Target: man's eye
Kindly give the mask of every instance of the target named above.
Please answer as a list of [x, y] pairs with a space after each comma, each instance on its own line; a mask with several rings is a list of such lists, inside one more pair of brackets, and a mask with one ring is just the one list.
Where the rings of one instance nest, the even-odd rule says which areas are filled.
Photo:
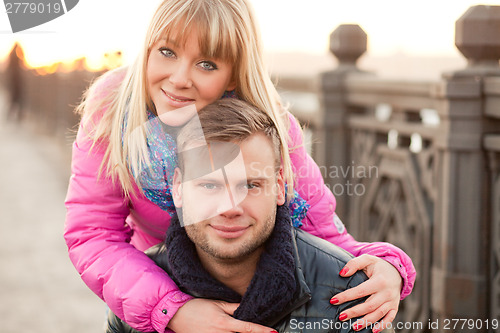
[[175, 57], [175, 53], [170, 49], [165, 47], [161, 47], [159, 50], [161, 54], [168, 58], [170, 58]]
[[216, 64], [210, 61], [203, 61], [199, 63], [199, 65], [203, 70], [210, 71], [216, 70], [217, 68]]
[[208, 183], [203, 183], [205, 184], [200, 184], [201, 187], [208, 190], [213, 190], [217, 188], [217, 185], [216, 184]]

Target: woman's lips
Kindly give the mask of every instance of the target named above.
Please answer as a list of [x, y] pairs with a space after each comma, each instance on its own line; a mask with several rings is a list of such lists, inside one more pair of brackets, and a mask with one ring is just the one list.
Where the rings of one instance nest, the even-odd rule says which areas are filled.
[[219, 237], [228, 239], [232, 239], [237, 238], [243, 235], [249, 227], [250, 226], [233, 226], [215, 225], [211, 225], [214, 231]]
[[188, 105], [193, 103], [195, 100], [182, 96], [175, 95], [168, 92], [162, 89], [162, 91], [166, 98], [167, 102], [171, 105], [175, 107], [184, 107]]

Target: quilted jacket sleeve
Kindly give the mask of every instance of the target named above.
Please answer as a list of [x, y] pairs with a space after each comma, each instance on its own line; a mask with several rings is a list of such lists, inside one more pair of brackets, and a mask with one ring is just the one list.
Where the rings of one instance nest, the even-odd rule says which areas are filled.
[[64, 232], [64, 236], [69, 252], [70, 259], [86, 284], [93, 292], [106, 302], [110, 309], [133, 327], [141, 331], [153, 331], [164, 332], [167, 324], [179, 307], [192, 297], [180, 292], [168, 275], [143, 253], [128, 243], [132, 232], [125, 222], [129, 212], [129, 202], [125, 198], [120, 187], [105, 177], [98, 177], [98, 172], [105, 150], [99, 146], [90, 151], [91, 143], [81, 126], [73, 146], [72, 171], [65, 203], [67, 210]]
[[343, 248], [354, 255], [369, 254], [382, 258], [392, 264], [399, 272], [403, 280], [403, 287], [401, 293], [401, 300], [411, 293], [416, 276], [416, 272], [412, 262], [406, 253], [394, 245], [383, 242], [364, 243], [356, 241], [346, 230], [340, 219], [335, 213], [335, 207], [336, 203], [333, 194], [325, 184], [319, 168], [312, 158], [308, 155], [303, 144], [302, 131], [296, 119], [289, 113], [290, 126], [289, 133], [290, 138], [289, 147], [295, 179], [295, 188], [301, 197], [307, 201], [310, 207], [301, 229]]

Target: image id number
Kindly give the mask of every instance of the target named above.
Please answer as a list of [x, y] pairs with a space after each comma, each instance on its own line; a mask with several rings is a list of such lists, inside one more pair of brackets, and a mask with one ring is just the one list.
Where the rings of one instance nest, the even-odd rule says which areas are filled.
[[9, 14], [15, 13], [14, 14], [22, 13], [24, 14], [28, 13], [35, 14], [52, 13], [59, 14], [63, 9], [60, 3], [51, 3], [43, 4], [45, 3], [23, 2], [17, 3], [5, 3], [6, 9], [6, 13]]
[[464, 319], [443, 319], [443, 329], [448, 330], [475, 330], [473, 331], [484, 329], [497, 329], [499, 326], [499, 321], [496, 319]]

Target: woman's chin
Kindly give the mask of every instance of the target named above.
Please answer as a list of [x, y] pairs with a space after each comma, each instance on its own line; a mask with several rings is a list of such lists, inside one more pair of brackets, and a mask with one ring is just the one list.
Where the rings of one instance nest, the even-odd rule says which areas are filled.
[[169, 126], [177, 127], [182, 126], [185, 124], [193, 117], [197, 114], [197, 110], [195, 104], [190, 104], [190, 105], [172, 110], [168, 111], [157, 110], [160, 120], [165, 124]]

